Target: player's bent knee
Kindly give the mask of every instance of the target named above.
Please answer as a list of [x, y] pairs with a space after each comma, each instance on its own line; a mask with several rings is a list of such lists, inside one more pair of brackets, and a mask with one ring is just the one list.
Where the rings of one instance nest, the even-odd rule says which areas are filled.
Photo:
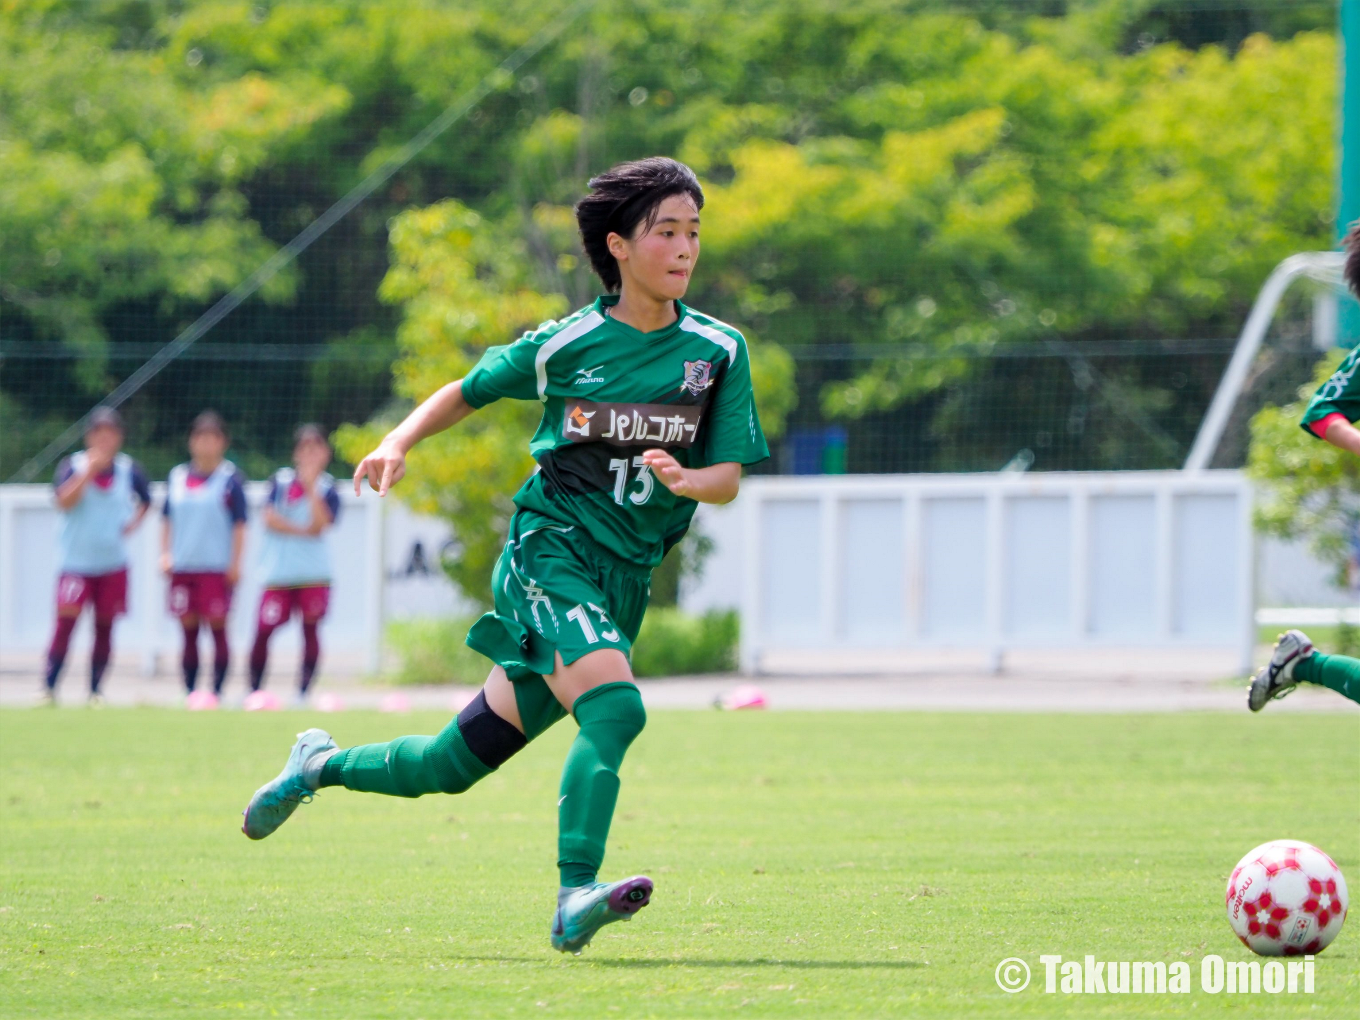
[[489, 705], [484, 691], [479, 691], [475, 698], [458, 714], [456, 724], [466, 746], [487, 768], [494, 770], [527, 745], [527, 739], [514, 725], [501, 717]]
[[573, 713], [582, 726], [606, 726], [626, 743], [631, 743], [644, 729], [647, 719], [646, 711], [638, 688], [630, 682], [615, 682], [593, 688], [577, 699], [573, 707]]
[[491, 710], [481, 692], [440, 734], [433, 738], [419, 738], [429, 742], [421, 749], [424, 768], [419, 795], [426, 792], [461, 793], [492, 772], [526, 745], [528, 741], [519, 730]]

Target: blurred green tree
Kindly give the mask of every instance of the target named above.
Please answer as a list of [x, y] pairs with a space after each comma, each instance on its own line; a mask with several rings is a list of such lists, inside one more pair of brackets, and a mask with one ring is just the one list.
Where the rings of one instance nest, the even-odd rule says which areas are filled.
[[1316, 558], [1335, 567], [1334, 581], [1339, 587], [1347, 584], [1351, 545], [1360, 526], [1360, 459], [1304, 431], [1299, 424], [1307, 403], [1335, 369], [1345, 352], [1339, 351], [1319, 362], [1313, 381], [1299, 390], [1297, 402], [1280, 407], [1266, 406], [1252, 418], [1248, 472], [1261, 486], [1261, 499], [1255, 511], [1256, 527], [1265, 532], [1285, 539], [1306, 539]]
[[[392, 217], [451, 198], [476, 211], [499, 238], [522, 242], [524, 286], [579, 306], [596, 288], [576, 243], [570, 207], [590, 173], [618, 160], [666, 151], [693, 162], [710, 192], [705, 261], [693, 303], [779, 345], [927, 349], [931, 360], [878, 357], [798, 382], [805, 404], [847, 420], [921, 403], [908, 441], [928, 451], [922, 465], [941, 469], [1010, 456], [1023, 423], [1044, 413], [1044, 366], [1013, 364], [978, 381], [1008, 403], [1007, 421], [996, 421], [994, 401], [959, 399], [952, 384], [979, 371], [974, 353], [1021, 340], [1213, 337], [1233, 334], [1269, 266], [1292, 251], [1329, 245], [1335, 41], [1316, 5], [1251, 0], [1215, 35], [1213, 11], [1184, 16], [1151, 0], [1059, 0], [1022, 9], [1003, 0], [757, 0], [599, 0], [580, 23], [425, 151], [312, 249], [263, 296], [215, 328], [212, 342], [392, 347], [406, 304], [380, 301]], [[292, 236], [544, 23], [550, 12], [532, 0], [195, 2], [0, 0], [0, 240], [4, 337], [83, 345], [169, 339], [187, 319]], [[1202, 393], [1132, 373], [1099, 384], [1121, 396], [1087, 425], [1089, 460], [1113, 467], [1128, 463], [1124, 434], [1151, 412], [1180, 424], [1158, 440], [1169, 463], [1203, 411]], [[93, 357], [74, 386], [55, 374], [4, 389], [10, 453], [17, 431], [60, 427], [113, 381]], [[241, 439], [283, 451], [294, 411], [263, 375], [257, 392], [224, 394]], [[358, 401], [350, 372], [314, 371], [304, 406], [327, 425], [370, 417], [386, 380], [365, 377]], [[186, 375], [147, 395], [142, 442], [180, 446], [186, 421], [214, 392]], [[769, 425], [796, 400], [793, 366], [773, 344], [760, 345]]]

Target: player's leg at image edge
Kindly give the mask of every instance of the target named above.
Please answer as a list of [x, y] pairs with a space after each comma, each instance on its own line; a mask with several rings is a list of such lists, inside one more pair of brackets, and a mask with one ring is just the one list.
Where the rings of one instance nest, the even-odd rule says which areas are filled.
[[1290, 629], [1279, 637], [1269, 661], [1253, 679], [1248, 692], [1248, 705], [1251, 711], [1258, 712], [1271, 700], [1287, 696], [1301, 682], [1327, 687], [1354, 702], [1360, 703], [1360, 660], [1343, 655], [1328, 655], [1316, 652], [1310, 639], [1302, 631]]
[[[618, 772], [627, 749], [647, 720], [638, 689], [631, 683], [618, 682], [595, 687], [578, 698], [572, 708], [580, 728], [568, 754], [559, 791], [559, 892], [550, 931], [552, 945], [561, 951], [579, 953], [603, 925], [630, 918], [649, 902], [654, 883], [643, 875], [608, 884], [597, 881], [619, 788]], [[243, 832], [252, 839], [265, 839], [320, 789], [333, 786], [394, 796], [417, 797], [429, 793], [461, 794], [528, 744], [526, 736], [490, 709], [482, 692], [437, 736], [405, 736], [389, 742], [338, 749], [329, 734], [317, 728], [301, 733], [281, 774], [256, 792], [244, 813]]]

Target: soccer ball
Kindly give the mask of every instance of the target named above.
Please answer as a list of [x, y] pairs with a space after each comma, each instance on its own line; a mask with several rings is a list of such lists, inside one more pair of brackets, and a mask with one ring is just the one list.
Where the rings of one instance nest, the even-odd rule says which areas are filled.
[[1229, 923], [1243, 944], [1261, 956], [1288, 956], [1319, 953], [1334, 940], [1344, 923], [1349, 901], [1345, 879], [1334, 861], [1320, 849], [1300, 841], [1277, 840], [1258, 846], [1242, 858], [1227, 881], [1226, 906]]

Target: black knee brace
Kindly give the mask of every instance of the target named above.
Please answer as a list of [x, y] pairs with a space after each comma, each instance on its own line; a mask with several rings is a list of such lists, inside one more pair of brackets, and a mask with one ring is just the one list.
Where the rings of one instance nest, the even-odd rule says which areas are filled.
[[509, 722], [497, 715], [489, 706], [484, 692], [480, 692], [457, 716], [458, 729], [468, 749], [490, 769], [495, 769], [527, 745], [526, 737]]

